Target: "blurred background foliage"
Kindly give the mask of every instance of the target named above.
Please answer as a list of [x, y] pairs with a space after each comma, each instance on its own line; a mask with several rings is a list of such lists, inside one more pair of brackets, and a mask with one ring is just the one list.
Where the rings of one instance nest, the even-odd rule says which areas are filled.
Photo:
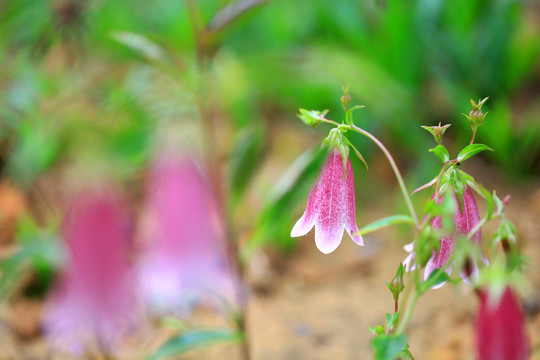
[[[213, 131], [222, 140], [205, 149], [224, 162], [230, 217], [238, 222], [236, 211], [250, 212], [245, 194], [273, 141], [271, 135], [277, 127], [286, 127], [296, 134], [288, 139], [324, 137], [325, 127], [315, 130], [305, 128], [293, 115], [300, 108], [330, 110], [328, 117], [340, 120], [343, 115], [339, 102], [342, 85], [349, 85], [354, 104], [363, 104], [367, 107], [356, 114], [358, 124], [383, 138], [407, 169], [412, 188], [432, 178], [438, 163], [425, 149], [433, 145], [429, 135], [418, 126], [452, 122], [446, 141], [463, 147], [470, 139], [469, 123], [459, 113], [469, 113], [468, 98], [489, 97], [487, 122], [477, 138], [497, 150], [482, 157], [513, 179], [527, 178], [540, 173], [540, 89], [538, 4], [516, 0], [334, 0], [289, 1], [161, 0], [117, 0], [0, 0], [0, 152], [3, 174], [28, 189], [48, 170], [70, 161], [85, 165], [96, 158], [107, 159], [108, 166], [123, 180], [144, 169], [155, 145], [155, 134], [166, 124], [180, 124], [186, 142], [204, 150], [202, 139]], [[292, 245], [289, 232], [323, 157], [316, 150], [308, 150], [262, 202], [260, 214], [251, 233], [255, 243], [271, 238], [287, 248]], [[351, 137], [369, 162], [375, 159], [377, 149]], [[245, 6], [232, 21], [222, 20], [240, 7]], [[204, 117], [213, 119], [209, 126]]]

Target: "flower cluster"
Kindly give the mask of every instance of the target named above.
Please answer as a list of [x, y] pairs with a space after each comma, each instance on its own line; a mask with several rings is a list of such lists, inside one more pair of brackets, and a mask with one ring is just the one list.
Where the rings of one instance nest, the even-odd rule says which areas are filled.
[[[466, 188], [462, 200], [462, 205], [458, 200], [457, 196], [452, 190], [452, 195], [455, 201], [455, 205], [456, 211], [453, 219], [454, 231], [452, 234], [442, 235], [439, 240], [438, 250], [433, 249], [433, 253], [425, 268], [424, 275], [426, 281], [436, 268], [443, 269], [449, 276], [452, 272], [453, 264], [448, 263], [456, 246], [458, 236], [469, 236], [480, 222], [480, 218], [477, 204], [474, 196], [470, 188]], [[465, 282], [470, 283], [478, 277], [478, 267], [474, 258], [467, 261], [467, 266], [459, 271], [461, 276]], [[405, 250], [410, 253], [403, 263], [407, 270], [412, 270], [416, 268], [415, 260], [414, 243], [411, 243], [405, 246]], [[476, 229], [475, 233], [470, 236], [471, 242], [480, 248], [482, 229]], [[442, 216], [437, 216], [431, 222], [431, 226], [436, 230], [442, 229]], [[442, 282], [432, 287], [435, 289], [443, 286], [445, 282]], [[487, 264], [487, 259], [482, 257], [483, 261]], [[442, 197], [438, 202], [442, 202]]]
[[[91, 346], [98, 346], [103, 351], [115, 353], [124, 338], [142, 325], [144, 310], [166, 311], [184, 315], [195, 305], [205, 301], [213, 305], [226, 301], [234, 306], [234, 280], [230, 262], [226, 254], [221, 221], [217, 212], [213, 194], [206, 178], [190, 157], [164, 157], [154, 163], [151, 175], [140, 233], [134, 232], [133, 222], [117, 188], [111, 185], [84, 186], [72, 197], [64, 222], [63, 236], [67, 250], [67, 267], [47, 305], [46, 326], [49, 338], [57, 347], [80, 353]], [[142, 252], [133, 247], [135, 237], [143, 239]]]

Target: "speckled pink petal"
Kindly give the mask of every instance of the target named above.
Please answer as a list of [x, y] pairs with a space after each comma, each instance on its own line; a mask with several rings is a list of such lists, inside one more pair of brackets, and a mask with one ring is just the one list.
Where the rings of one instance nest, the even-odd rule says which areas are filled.
[[[476, 201], [473, 194], [471, 190], [467, 187], [464, 193], [463, 198], [463, 209], [459, 209], [456, 213], [455, 221], [456, 231], [458, 234], [467, 235], [477, 226], [480, 221], [479, 213]], [[471, 241], [479, 245], [481, 241], [481, 229], [472, 236]], [[456, 200], [457, 203], [457, 197]]]
[[351, 197], [349, 188], [352, 184], [354, 190], [354, 184], [352, 167], [349, 159], [347, 163], [347, 174], [345, 180], [341, 155], [338, 150], [334, 149], [331, 152], [321, 172], [318, 184], [318, 189], [313, 193], [317, 198], [316, 237], [316, 242], [319, 249], [324, 253], [332, 252], [340, 244], [344, 229], [349, 222], [351, 217], [350, 210], [355, 207], [349, 203], [355, 199]]
[[356, 244], [363, 245], [363, 238], [359, 235], [353, 235], [358, 229], [355, 218], [356, 212], [354, 185], [354, 176], [351, 163], [348, 158], [346, 175], [344, 179], [343, 163], [339, 150], [333, 149], [330, 153], [322, 168], [318, 179], [310, 192], [304, 214], [291, 231], [291, 236], [300, 236], [309, 232], [314, 224], [316, 233], [315, 237], [317, 248], [325, 254], [333, 252], [339, 245], [345, 229]]
[[[434, 251], [432, 256], [428, 262], [425, 269], [424, 274], [424, 279], [427, 280], [433, 271], [438, 268], [443, 268], [447, 264], [454, 249], [455, 245], [455, 238], [448, 236], [443, 236], [441, 239], [439, 251]], [[445, 271], [449, 276], [452, 271], [452, 263], [446, 267]], [[432, 289], [437, 289], [444, 285], [444, 282], [432, 287]]]

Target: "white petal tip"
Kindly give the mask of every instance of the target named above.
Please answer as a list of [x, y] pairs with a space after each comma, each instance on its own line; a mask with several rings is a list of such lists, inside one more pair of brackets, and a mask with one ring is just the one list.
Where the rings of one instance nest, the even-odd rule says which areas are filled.
[[332, 253], [338, 246], [327, 247], [321, 246], [318, 244], [316, 244], [319, 251], [326, 255]]
[[355, 225], [352, 229], [348, 230], [347, 231], [347, 232], [350, 237], [356, 244], [360, 246], [364, 246], [364, 243], [363, 238], [360, 234], [354, 235], [355, 233], [359, 233], [359, 230], [357, 226]]
[[315, 240], [318, 250], [325, 254], [328, 254], [332, 252], [337, 249], [337, 248], [341, 242], [342, 237], [343, 233], [343, 230], [335, 231], [328, 233], [324, 233], [316, 227], [315, 232]]
[[291, 232], [291, 237], [300, 237], [306, 235], [312, 229], [314, 224], [307, 223], [305, 220], [305, 213], [296, 223], [292, 229]]

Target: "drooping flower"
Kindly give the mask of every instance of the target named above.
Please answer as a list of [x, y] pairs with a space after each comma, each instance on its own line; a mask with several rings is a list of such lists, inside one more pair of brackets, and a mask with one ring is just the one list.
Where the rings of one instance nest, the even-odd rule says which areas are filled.
[[488, 292], [480, 291], [480, 303], [477, 317], [476, 328], [476, 346], [477, 358], [480, 360], [524, 360], [528, 359], [529, 353], [529, 347], [526, 334], [525, 323], [523, 313], [518, 298], [510, 288], [506, 288], [498, 302], [491, 298], [492, 295]]
[[[454, 223], [455, 229], [453, 234], [441, 236], [439, 240], [439, 249], [434, 251], [426, 266], [424, 273], [425, 279], [428, 279], [430, 275], [435, 269], [444, 267], [448, 275], [452, 274], [453, 263], [446, 266], [456, 246], [457, 236], [466, 236], [477, 226], [480, 221], [479, 213], [476, 201], [471, 190], [467, 187], [463, 195], [463, 201], [461, 206], [459, 203], [456, 194], [452, 192], [456, 206], [456, 211], [454, 217]], [[478, 277], [478, 269], [475, 259], [468, 260], [465, 268], [460, 270], [460, 274], [466, 283], [470, 283], [470, 279]], [[404, 261], [405, 267], [409, 270], [414, 268], [413, 261], [415, 261], [415, 256], [413, 243], [405, 245], [405, 250], [411, 253]], [[481, 228], [471, 236], [471, 241], [479, 247], [481, 244]], [[432, 220], [431, 224], [434, 229], [442, 229], [442, 220], [439, 215]], [[444, 285], [444, 282], [432, 287], [435, 289]], [[482, 257], [482, 260], [487, 263], [486, 259]], [[441, 197], [438, 202], [443, 202]]]
[[139, 273], [145, 298], [159, 310], [173, 310], [179, 312], [189, 310], [194, 303], [202, 299], [210, 299], [213, 295], [230, 300], [233, 292], [233, 277], [229, 262], [226, 256], [224, 238], [213, 195], [209, 183], [191, 159], [171, 156], [159, 159], [153, 166], [146, 207], [146, 217], [143, 227], [147, 250], [142, 260]]
[[115, 192], [110, 188], [92, 188], [80, 191], [72, 197], [63, 226], [63, 235], [67, 249], [67, 269], [48, 302], [45, 317], [45, 323], [49, 340], [57, 347], [78, 352], [89, 346], [107, 347], [111, 352], [118, 343], [137, 323], [136, 297], [134, 293], [134, 280], [127, 261], [127, 253], [129, 242], [129, 225], [126, 209]]
[[340, 245], [344, 229], [356, 244], [363, 246], [363, 240], [361, 235], [354, 235], [358, 230], [356, 223], [356, 209], [355, 200], [354, 177], [351, 162], [348, 158], [346, 175], [344, 179], [344, 168], [340, 152], [334, 148], [330, 153], [323, 166], [317, 181], [311, 189], [304, 214], [294, 226], [291, 232], [291, 237], [305, 236], [315, 225], [315, 240], [317, 248], [325, 254], [331, 253]]

